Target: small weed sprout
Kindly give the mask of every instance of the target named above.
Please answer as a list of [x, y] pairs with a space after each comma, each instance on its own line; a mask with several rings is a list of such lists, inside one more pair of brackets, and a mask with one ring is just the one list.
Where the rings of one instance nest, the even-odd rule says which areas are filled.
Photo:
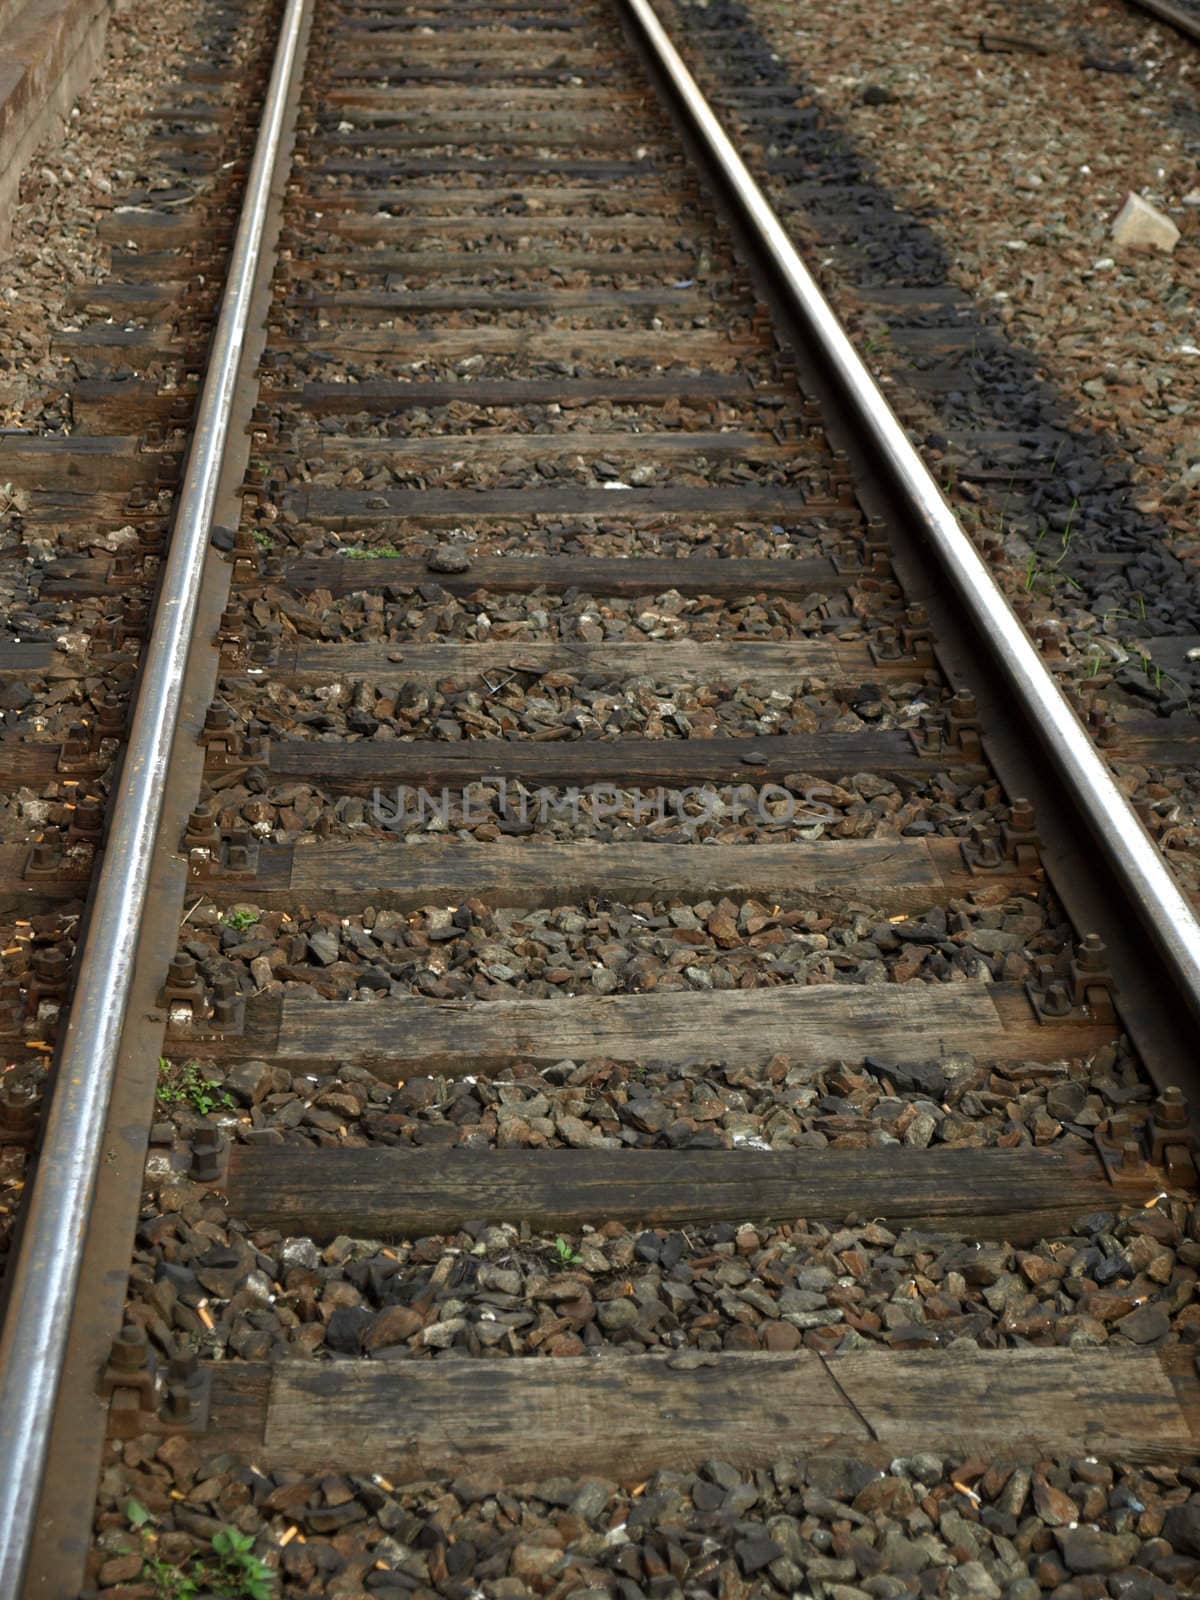
[[1073, 534], [1073, 526], [1079, 503], [1077, 496], [1072, 499], [1065, 525], [1061, 537], [1061, 549], [1064, 557], [1069, 550]]
[[216, 1594], [228, 1600], [271, 1600], [273, 1589], [271, 1569], [253, 1553], [254, 1537], [231, 1527], [225, 1527], [213, 1536], [212, 1548], [218, 1564], [215, 1572], [210, 1567], [207, 1580]]
[[200, 1063], [193, 1060], [179, 1064], [160, 1056], [157, 1095], [158, 1102], [165, 1106], [188, 1104], [201, 1115], [207, 1115], [216, 1110], [234, 1110], [237, 1104], [228, 1092], [210, 1083], [200, 1075]]
[[351, 559], [372, 559], [378, 557], [396, 558], [402, 556], [403, 552], [393, 543], [381, 543], [372, 546], [354, 545], [342, 547], [340, 554]]
[[217, 1597], [221, 1600], [273, 1600], [276, 1591], [273, 1570], [253, 1552], [254, 1537], [231, 1526], [223, 1527], [212, 1537], [210, 1555], [196, 1558], [184, 1565], [174, 1565], [155, 1554], [156, 1535], [151, 1514], [137, 1499], [129, 1499], [124, 1508], [128, 1524], [143, 1542], [142, 1576], [152, 1586], [155, 1600], [196, 1600], [202, 1595]]

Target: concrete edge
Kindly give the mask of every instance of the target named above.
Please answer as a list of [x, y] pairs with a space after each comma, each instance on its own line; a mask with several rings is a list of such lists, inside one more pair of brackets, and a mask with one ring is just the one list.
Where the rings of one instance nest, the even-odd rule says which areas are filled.
[[0, 251], [7, 251], [20, 179], [42, 142], [62, 132], [74, 102], [94, 76], [102, 60], [109, 17], [114, 9], [113, 0], [29, 0], [0, 38]]

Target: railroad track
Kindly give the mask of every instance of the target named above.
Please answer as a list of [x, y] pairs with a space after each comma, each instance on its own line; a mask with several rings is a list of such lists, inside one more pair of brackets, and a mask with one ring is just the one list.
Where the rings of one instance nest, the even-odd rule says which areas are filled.
[[1189, 0], [1180, 0], [1180, 4], [1172, 0], [1132, 0], [1138, 8], [1194, 40], [1200, 41], [1200, 10]]
[[[290, 1592], [470, 1592], [477, 1576], [566, 1593], [594, 1582], [798, 1585], [831, 1548], [739, 1521], [736, 1558], [690, 1543], [622, 1556], [623, 1530], [570, 1557], [564, 1528], [493, 1558], [402, 1498], [452, 1482], [459, 1506], [524, 1504], [461, 1485], [557, 1483], [549, 1503], [595, 1519], [657, 1475], [707, 1469], [694, 1506], [746, 1521], [745, 1474], [818, 1451], [895, 1484], [897, 1456], [961, 1463], [934, 1498], [977, 1522], [989, 1462], [1041, 1463], [1018, 1497], [1063, 1492], [1046, 1460], [1098, 1455], [1170, 1468], [1195, 1455], [1200, 1396], [1162, 1243], [1192, 1242], [1190, 1085], [1200, 997], [1195, 918], [1105, 764], [1188, 756], [1186, 728], [1107, 719], [1103, 760], [851, 350], [648, 5], [288, 3], [202, 386], [212, 296], [190, 252], [221, 247], [228, 193], [145, 196], [115, 224], [114, 273], [67, 336], [74, 431], [4, 441], [3, 462], [27, 523], [59, 537], [38, 591], [92, 630], [7, 645], [0, 671], [36, 687], [5, 749], [38, 835], [2, 847], [7, 956], [5, 1171], [20, 1207], [9, 1268], [0, 1428], [10, 1472], [0, 1494], [4, 1594], [174, 1593], [199, 1562], [222, 1593], [251, 1570], [233, 1527]], [[178, 161], [239, 181], [250, 117], [222, 73], [170, 127]], [[715, 99], [762, 126], [792, 113], [734, 73]], [[134, 711], [125, 730], [133, 642], [145, 631]], [[63, 737], [55, 684], [85, 709]], [[188, 436], [169, 546], [160, 536]], [[1193, 1576], [1179, 1545], [1156, 1578]]]

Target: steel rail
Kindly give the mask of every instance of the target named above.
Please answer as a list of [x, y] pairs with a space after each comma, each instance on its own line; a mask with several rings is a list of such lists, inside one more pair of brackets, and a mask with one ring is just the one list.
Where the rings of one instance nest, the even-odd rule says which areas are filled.
[[788, 234], [734, 148], [648, 0], [622, 0], [640, 40], [725, 189], [836, 384], [858, 426], [884, 464], [1007, 687], [1036, 728], [1048, 760], [1067, 789], [1200, 1030], [1200, 924], [1156, 845], [1129, 803], [976, 550], [792, 244]]
[[287, 0], [184, 474], [128, 742], [113, 799], [109, 832], [86, 937], [79, 957], [73, 997], [53, 1077], [53, 1091], [9, 1295], [9, 1309], [0, 1343], [0, 1595], [10, 1600], [20, 1594], [47, 1456], [88, 1221], [131, 990], [136, 952], [162, 813], [168, 763], [179, 724], [184, 672], [190, 651], [227, 439], [230, 409], [239, 373], [307, 0]]
[[1200, 43], [1200, 9], [1194, 9], [1184, 4], [1175, 4], [1170, 0], [1130, 0], [1135, 7], [1151, 15]]

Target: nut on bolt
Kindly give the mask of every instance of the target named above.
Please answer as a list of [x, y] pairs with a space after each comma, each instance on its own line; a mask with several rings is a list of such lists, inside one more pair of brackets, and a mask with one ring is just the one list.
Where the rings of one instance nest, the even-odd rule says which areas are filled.
[[44, 1000], [59, 1001], [65, 996], [69, 983], [71, 963], [65, 951], [60, 946], [41, 946], [33, 949], [30, 959], [30, 973], [26, 986], [27, 1002], [31, 1015]]
[[1181, 1089], [1176, 1086], [1168, 1086], [1153, 1100], [1148, 1127], [1148, 1135], [1152, 1159], [1157, 1162], [1161, 1161], [1163, 1151], [1167, 1145], [1186, 1142], [1190, 1134], [1190, 1111]]
[[216, 812], [214, 806], [208, 800], [201, 800], [191, 811], [186, 823], [186, 837], [189, 843], [207, 844], [215, 838], [219, 838], [216, 825]]
[[188, 1175], [195, 1181], [201, 1183], [216, 1183], [222, 1175], [225, 1142], [217, 1127], [203, 1126], [196, 1131], [192, 1141], [192, 1157]]
[[192, 1410], [192, 1397], [184, 1383], [170, 1382], [167, 1389], [166, 1413], [169, 1419], [176, 1422], [186, 1422], [190, 1418]]
[[1146, 1131], [1150, 1160], [1165, 1169], [1168, 1182], [1174, 1187], [1195, 1188], [1198, 1180], [1195, 1158], [1196, 1136], [1188, 1103], [1181, 1089], [1176, 1086], [1168, 1086], [1154, 1099]]
[[61, 743], [58, 764], [59, 770], [66, 771], [77, 770], [91, 764], [94, 750], [98, 741], [91, 725], [83, 721], [69, 724], [66, 736]]
[[956, 692], [951, 701], [948, 714], [949, 728], [952, 742], [965, 752], [977, 752], [980, 748], [980, 740], [977, 703], [973, 694], [965, 689]]
[[1001, 825], [1007, 857], [1023, 870], [1034, 870], [1039, 864], [1034, 808], [1026, 798], [1019, 797], [1012, 800], [1009, 821]]
[[34, 947], [31, 958], [31, 964], [34, 974], [44, 986], [65, 984], [67, 974], [69, 970], [69, 961], [65, 952], [58, 946]]
[[877, 661], [893, 661], [902, 659], [902, 650], [898, 630], [894, 627], [880, 627], [870, 645], [873, 658]]
[[195, 959], [189, 952], [177, 952], [171, 959], [168, 971], [168, 983], [185, 985], [195, 981], [197, 973], [197, 964]]
[[1176, 1086], [1169, 1086], [1156, 1097], [1153, 1106], [1153, 1112], [1156, 1119], [1162, 1126], [1177, 1128], [1187, 1126], [1190, 1119], [1188, 1108], [1181, 1089]]
[[15, 975], [0, 977], [0, 1014], [14, 1027], [18, 1028], [24, 1016], [24, 1006], [21, 979]]
[[213, 700], [206, 713], [204, 726], [200, 736], [200, 742], [205, 748], [207, 757], [218, 762], [231, 760], [238, 755], [242, 748], [242, 735], [236, 720], [228, 704], [220, 700]]
[[203, 1017], [207, 1011], [207, 992], [199, 971], [198, 964], [188, 951], [177, 951], [171, 958], [166, 979], [158, 996], [158, 1004], [163, 1007], [170, 1007], [177, 1004], [190, 1006], [194, 1020]]
[[27, 1081], [5, 1082], [0, 1087], [0, 1125], [14, 1133], [26, 1132], [32, 1127], [37, 1111], [40, 1097], [35, 1086]]
[[103, 800], [95, 796], [85, 796], [77, 800], [68, 828], [68, 836], [70, 840], [83, 839], [94, 842], [99, 839], [103, 831], [105, 814], [105, 805]]
[[1142, 1147], [1138, 1139], [1126, 1139], [1121, 1142], [1118, 1164], [1122, 1172], [1128, 1174], [1138, 1174], [1144, 1169], [1145, 1165]]
[[921, 604], [909, 605], [906, 611], [906, 620], [901, 629], [901, 639], [905, 652], [920, 662], [927, 663], [933, 661], [932, 640], [927, 609]]
[[119, 1371], [137, 1372], [148, 1365], [148, 1339], [144, 1329], [134, 1324], [126, 1324], [114, 1339], [110, 1356], [110, 1364]]
[[976, 826], [971, 829], [968, 837], [961, 842], [961, 851], [968, 868], [974, 872], [985, 872], [998, 871], [1006, 867], [1006, 859], [997, 842], [991, 834], [980, 827]]
[[1071, 999], [1066, 986], [1061, 980], [1054, 980], [1046, 988], [1039, 1001], [1039, 1011], [1043, 1017], [1059, 1018], [1068, 1016], [1072, 1009]]
[[199, 1360], [195, 1352], [190, 1350], [179, 1351], [171, 1357], [169, 1364], [169, 1375], [173, 1382], [187, 1383], [197, 1375], [200, 1369]]
[[964, 689], [959, 689], [952, 698], [952, 713], [959, 718], [973, 720], [977, 720], [977, 705], [975, 697], [971, 691]]
[[62, 863], [62, 839], [57, 830], [48, 829], [44, 836], [32, 845], [25, 866], [25, 877], [51, 876], [60, 871]]
[[937, 754], [942, 752], [945, 746], [944, 735], [944, 727], [941, 719], [937, 714], [927, 713], [920, 717], [917, 729], [910, 731], [910, 735], [918, 751], [925, 754]]
[[168, 1362], [164, 1403], [160, 1415], [160, 1421], [169, 1429], [203, 1424], [206, 1411], [207, 1386], [195, 1351], [178, 1348]]
[[258, 842], [247, 828], [231, 830], [224, 844], [224, 868], [227, 874], [234, 875], [252, 876], [257, 872], [258, 860]]
[[95, 701], [97, 726], [101, 735], [106, 737], [119, 736], [125, 726], [126, 708], [121, 699], [111, 696], [102, 696]]
[[1065, 984], [1051, 972], [1042, 974], [1038, 980], [1026, 983], [1026, 994], [1039, 1022], [1051, 1022], [1070, 1015], [1074, 1009], [1070, 1000], [1070, 991]]
[[139, 1407], [143, 1410], [154, 1410], [156, 1380], [146, 1330], [135, 1323], [127, 1323], [113, 1340], [109, 1358], [100, 1379], [100, 1391], [103, 1396], [112, 1396], [117, 1390], [133, 1390], [139, 1395]]
[[220, 852], [221, 837], [216, 821], [217, 811], [209, 801], [201, 800], [192, 810], [186, 822], [181, 850], [188, 856], [191, 870], [207, 875], [211, 872], [213, 862]]
[[1107, 964], [1107, 948], [1098, 935], [1093, 932], [1085, 934], [1071, 963], [1071, 991], [1074, 1004], [1081, 1007], [1087, 1005], [1095, 1009], [1105, 1006], [1110, 1007], [1114, 984]]
[[883, 518], [874, 515], [867, 518], [864, 540], [864, 546], [870, 553], [881, 552], [886, 553], [889, 549], [887, 525]]
[[221, 972], [212, 981], [212, 1022], [219, 1027], [225, 1026], [230, 1027], [237, 1025], [241, 1009], [241, 996], [236, 980], [230, 972]]

